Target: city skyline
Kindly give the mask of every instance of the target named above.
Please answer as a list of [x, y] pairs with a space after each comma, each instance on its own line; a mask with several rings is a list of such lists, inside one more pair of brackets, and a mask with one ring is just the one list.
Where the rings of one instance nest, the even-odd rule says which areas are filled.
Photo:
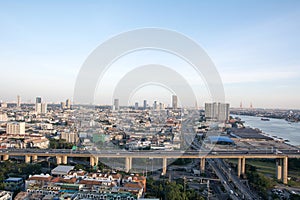
[[[93, 1], [88, 3], [48, 2], [40, 3], [32, 2], [2, 2], [0, 8], [1, 18], [0, 25], [4, 28], [1, 33], [0, 64], [2, 73], [9, 74], [0, 80], [1, 88], [1, 101], [10, 102], [16, 101], [16, 95], [20, 95], [23, 102], [34, 101], [35, 96], [42, 96], [48, 102], [59, 102], [63, 99], [72, 97], [77, 75], [82, 64], [93, 49], [112, 36], [122, 32], [142, 27], [159, 27], [174, 30], [184, 34], [193, 39], [203, 47], [216, 65], [224, 84], [226, 99], [233, 107], [239, 107], [240, 101], [246, 108], [252, 103], [254, 108], [276, 108], [299, 109], [300, 94], [296, 92], [300, 83], [299, 36], [300, 3], [296, 1], [280, 2], [282, 1], [250, 2], [202, 2], [192, 1], [188, 4], [178, 2], [174, 4], [170, 1], [162, 2], [157, 6], [158, 2], [132, 1], [127, 2], [117, 1], [115, 5], [104, 1], [97, 2]], [[165, 63], [170, 65], [186, 78], [195, 90], [197, 95], [198, 105], [202, 106], [210, 100], [204, 85], [201, 81], [195, 81], [192, 71], [186, 70], [185, 65], [176, 58], [160, 52], [145, 52], [131, 55], [118, 61], [109, 72], [105, 79], [111, 82], [99, 83], [99, 87], [104, 88], [104, 92], [113, 88], [113, 82], [118, 81], [123, 74], [140, 64], [152, 62]], [[152, 102], [151, 95], [154, 91], [158, 91], [158, 96], [165, 100], [155, 99], [159, 101], [170, 102], [170, 94], [156, 86], [139, 91], [132, 103], [138, 100], [141, 105], [144, 98]], [[112, 99], [97, 93], [95, 104], [111, 104], [107, 99]], [[121, 71], [117, 68], [121, 66], [126, 66]], [[83, 13], [80, 16], [74, 13]], [[140, 61], [135, 60], [140, 57]]]

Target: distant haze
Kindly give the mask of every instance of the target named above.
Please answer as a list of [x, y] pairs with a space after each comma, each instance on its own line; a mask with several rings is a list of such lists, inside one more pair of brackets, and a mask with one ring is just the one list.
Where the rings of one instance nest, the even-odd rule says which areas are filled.
[[[239, 107], [241, 101], [244, 107], [249, 107], [252, 101], [253, 107], [272, 108], [295, 108], [300, 109], [300, 95], [299, 91], [300, 81], [300, 1], [294, 0], [281, 1], [277, 0], [269, 1], [187, 1], [117, 1], [66, 1], [62, 2], [56, 1], [39, 2], [33, 1], [1, 1], [0, 6], [0, 68], [1, 72], [0, 85], [0, 101], [16, 102], [17, 95], [21, 96], [23, 102], [34, 102], [35, 96], [41, 96], [46, 102], [60, 102], [72, 97], [76, 78], [82, 64], [91, 52], [100, 44], [111, 37], [122, 32], [143, 27], [159, 27], [174, 30], [184, 34], [196, 41], [203, 47], [216, 65], [224, 84], [226, 99], [233, 107]], [[199, 79], [188, 64], [173, 56], [162, 52], [145, 51], [132, 54], [120, 59], [107, 71], [95, 94], [95, 104], [111, 104], [111, 92], [122, 76], [135, 67], [144, 64], [155, 63], [164, 64], [171, 67], [183, 76], [190, 84], [196, 94], [198, 106], [203, 106], [205, 101], [210, 101], [210, 97], [203, 80]], [[133, 97], [132, 102], [138, 101], [141, 106], [144, 99], [148, 99], [151, 106], [155, 99], [171, 105], [171, 93], [155, 86], [149, 86], [138, 91]]]

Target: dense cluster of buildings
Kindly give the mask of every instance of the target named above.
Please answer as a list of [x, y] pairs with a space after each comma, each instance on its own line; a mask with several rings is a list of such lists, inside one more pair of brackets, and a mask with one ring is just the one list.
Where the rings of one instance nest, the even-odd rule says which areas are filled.
[[[157, 149], [164, 150], [180, 149], [182, 144], [180, 139], [182, 136], [181, 130], [182, 122], [189, 111], [183, 108], [178, 109], [178, 97], [174, 94], [172, 97], [171, 107], [166, 107], [165, 104], [154, 101], [153, 106], [149, 106], [144, 99], [143, 107], [139, 107], [137, 102], [133, 107], [120, 107], [119, 103], [119, 99], [115, 99], [112, 107], [100, 107], [92, 108], [83, 106], [79, 106], [72, 110], [70, 98], [58, 105], [47, 105], [47, 103], [43, 103], [41, 97], [37, 97], [34, 106], [34, 111], [31, 106], [21, 105], [21, 97], [17, 96], [17, 105], [8, 107], [6, 103], [1, 103], [0, 118], [0, 148], [28, 148], [32, 147], [41, 148], [48, 148], [49, 144], [49, 139], [61, 139], [76, 146], [94, 150], [105, 148], [123, 148], [131, 150], [144, 149]], [[224, 122], [229, 120], [229, 103], [205, 103], [205, 117], [207, 121], [220, 121]], [[198, 127], [195, 132], [200, 130]]]
[[[130, 175], [122, 175], [118, 173], [87, 172], [82, 170], [74, 170], [74, 166], [65, 166], [59, 165], [58, 167], [54, 168], [50, 174], [37, 174], [29, 176], [29, 178], [23, 182], [24, 186], [25, 192], [18, 194], [19, 198], [24, 199], [70, 199], [74, 200], [78, 199], [121, 200], [133, 200], [140, 199], [144, 194], [146, 190], [146, 178], [142, 176], [132, 174]], [[17, 183], [13, 186], [20, 187]]]

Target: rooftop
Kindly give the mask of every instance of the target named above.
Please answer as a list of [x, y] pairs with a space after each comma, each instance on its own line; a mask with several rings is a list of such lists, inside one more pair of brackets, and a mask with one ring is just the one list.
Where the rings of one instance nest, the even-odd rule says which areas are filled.
[[17, 177], [10, 177], [5, 180], [7, 182], [14, 182], [21, 181], [24, 179]]
[[67, 175], [70, 171], [74, 169], [74, 166], [68, 166], [60, 165], [58, 166], [51, 171], [52, 174], [55, 175]]

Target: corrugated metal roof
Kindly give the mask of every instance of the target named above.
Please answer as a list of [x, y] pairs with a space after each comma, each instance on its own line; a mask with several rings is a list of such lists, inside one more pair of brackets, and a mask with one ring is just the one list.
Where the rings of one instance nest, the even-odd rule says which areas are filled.
[[208, 136], [208, 140], [213, 143], [220, 142], [234, 143], [234, 141], [228, 137], [222, 136]]
[[51, 171], [52, 174], [66, 174], [70, 171], [74, 169], [74, 166], [68, 166], [60, 165], [58, 166]]

